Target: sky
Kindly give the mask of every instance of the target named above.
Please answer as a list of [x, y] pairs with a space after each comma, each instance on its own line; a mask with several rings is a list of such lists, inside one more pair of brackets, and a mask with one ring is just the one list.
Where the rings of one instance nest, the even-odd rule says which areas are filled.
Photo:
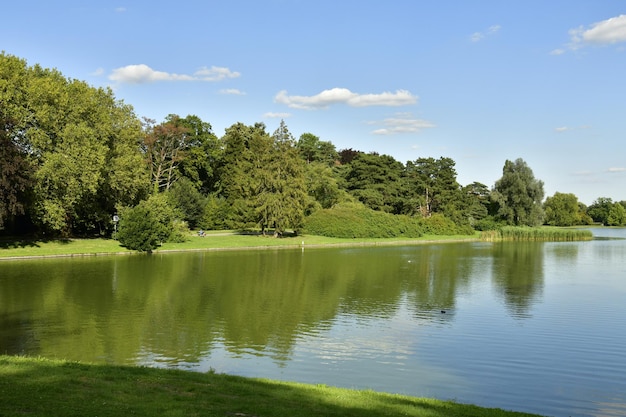
[[95, 0], [29, 0], [4, 3], [0, 28], [0, 50], [47, 68], [56, 68], [66, 77], [85, 81], [95, 87], [111, 87], [116, 98], [133, 107], [137, 115], [161, 122], [168, 114], [195, 115], [210, 123], [219, 138], [231, 124], [264, 122], [271, 134], [283, 119], [296, 139], [308, 132], [341, 148], [390, 155], [402, 163], [424, 157], [450, 157], [456, 162], [457, 179], [462, 186], [477, 181], [491, 187], [501, 176], [505, 161], [522, 158], [544, 184], [546, 197], [559, 193], [573, 193], [587, 206], [600, 197], [626, 201], [626, 2], [619, 0], [487, 0], [483, 1], [361, 0], [231, 0], [227, 1]]

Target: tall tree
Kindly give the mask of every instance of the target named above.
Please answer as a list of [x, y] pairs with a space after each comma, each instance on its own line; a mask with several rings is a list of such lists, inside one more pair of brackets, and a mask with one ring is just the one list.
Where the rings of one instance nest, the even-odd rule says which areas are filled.
[[303, 133], [300, 137], [296, 145], [299, 152], [302, 157], [307, 163], [318, 162], [325, 164], [329, 166], [333, 166], [339, 157], [335, 147], [331, 142], [326, 141], [322, 141], [316, 136], [311, 133]]
[[226, 129], [225, 134], [221, 139], [224, 150], [219, 169], [220, 195], [224, 197], [230, 207], [229, 217], [225, 222], [227, 227], [234, 228], [250, 227], [256, 225], [257, 220], [252, 201], [258, 190], [258, 170], [263, 167], [265, 157], [269, 152], [270, 139], [265, 129], [265, 125], [261, 123], [249, 126], [239, 122]]
[[19, 145], [13, 141], [14, 131], [14, 125], [7, 117], [2, 115], [3, 108], [0, 108], [0, 230], [4, 228], [7, 221], [16, 216], [24, 214], [27, 203], [27, 195], [34, 182], [32, 176], [33, 168], [27, 158], [27, 154], [19, 148]]
[[144, 119], [145, 133], [143, 148], [150, 172], [153, 189], [156, 192], [169, 189], [176, 180], [179, 174], [177, 169], [183, 160], [188, 149], [190, 140], [189, 129], [179, 122], [179, 116], [172, 116], [164, 122], [155, 126], [155, 121], [150, 119]]
[[187, 138], [184, 158], [180, 162], [178, 166], [178, 170], [181, 176], [186, 177], [200, 190], [205, 194], [215, 190], [217, 178], [216, 177], [216, 169], [222, 153], [221, 145], [216, 135], [213, 133], [211, 124], [202, 120], [197, 115], [189, 115], [184, 118], [181, 118], [175, 115], [169, 115], [166, 119], [166, 121], [187, 129]]
[[623, 205], [618, 202], [613, 202], [612, 198], [600, 197], [593, 202], [588, 208], [587, 212], [593, 220], [606, 226], [618, 226], [626, 224], [626, 211], [623, 206]]
[[261, 179], [255, 201], [256, 209], [262, 229], [269, 227], [274, 228], [275, 236], [281, 235], [288, 227], [297, 231], [302, 228], [307, 197], [303, 163], [298, 154], [295, 141], [283, 120], [272, 136], [271, 151], [267, 154], [268, 158], [259, 171]]
[[29, 77], [26, 62], [16, 57], [10, 56], [0, 52], [0, 230], [4, 228], [14, 216], [24, 214], [28, 208], [27, 195], [34, 183], [32, 177], [34, 167], [29, 159], [28, 150], [28, 144], [24, 135], [29, 117], [27, 98], [28, 81]]
[[544, 215], [542, 206], [542, 202], [544, 195], [543, 182], [535, 178], [531, 169], [523, 159], [519, 158], [513, 162], [506, 160], [503, 169], [503, 175], [495, 184], [492, 196], [499, 205], [498, 214], [503, 220], [510, 224], [517, 225], [537, 226], [542, 224]]
[[409, 201], [413, 201], [413, 206], [407, 210], [407, 214], [419, 213], [424, 217], [428, 217], [435, 212], [450, 215], [457, 211], [461, 198], [460, 186], [456, 179], [455, 161], [450, 158], [442, 157], [438, 159], [430, 158], [420, 158], [406, 163], [406, 178]]
[[547, 197], [544, 203], [545, 219], [546, 224], [554, 226], [570, 226], [584, 224], [588, 224], [587, 216], [582, 210], [577, 198], [574, 194], [557, 192], [551, 197]]
[[352, 160], [344, 172], [345, 178], [345, 183], [349, 192], [359, 200], [372, 209], [397, 214], [401, 201], [402, 178], [404, 166], [392, 157], [388, 155], [381, 155], [374, 153], [359, 153]]
[[139, 150], [140, 124], [130, 107], [115, 99], [110, 89], [94, 88], [83, 82], [66, 78], [57, 70], [44, 69], [37, 65], [28, 68], [26, 62], [2, 53], [0, 57], [0, 96], [2, 112], [4, 139], [13, 145], [4, 150], [27, 160], [33, 171], [29, 194], [32, 198], [24, 209], [41, 231], [66, 234], [104, 232], [111, 224], [111, 217], [116, 204], [130, 203], [139, 198], [146, 183]]

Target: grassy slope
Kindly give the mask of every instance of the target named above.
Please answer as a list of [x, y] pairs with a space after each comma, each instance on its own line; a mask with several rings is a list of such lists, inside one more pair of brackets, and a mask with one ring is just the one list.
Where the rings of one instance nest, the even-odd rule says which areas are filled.
[[100, 416], [195, 416], [284, 417], [357, 416], [361, 417], [390, 416], [440, 417], [451, 416], [519, 417], [531, 415], [448, 402], [364, 391], [245, 378], [218, 374], [119, 366], [93, 365], [31, 358], [0, 356], [0, 416]]

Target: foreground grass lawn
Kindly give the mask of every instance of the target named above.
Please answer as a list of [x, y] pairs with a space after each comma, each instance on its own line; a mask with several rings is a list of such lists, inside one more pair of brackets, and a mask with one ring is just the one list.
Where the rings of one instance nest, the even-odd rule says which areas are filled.
[[451, 416], [521, 417], [531, 415], [456, 403], [364, 391], [358, 391], [319, 386], [280, 382], [216, 374], [145, 368], [92, 365], [32, 358], [0, 356], [0, 416], [100, 416], [196, 416], [283, 417], [357, 416], [361, 417], [392, 416], [440, 417]]
[[[304, 241], [305, 246], [332, 245], [371, 245], [423, 243], [434, 241], [465, 240], [476, 239], [478, 234], [470, 236], [436, 236], [428, 235], [415, 239], [345, 239], [306, 235], [294, 237], [275, 238], [268, 236], [251, 235], [228, 232], [214, 232], [202, 237], [191, 235], [188, 241], [181, 243], [166, 243], [154, 252], [174, 251], [225, 249], [266, 248], [279, 247], [300, 247]], [[110, 239], [69, 239], [65, 240], [32, 240], [0, 241], [0, 258], [39, 256], [54, 256], [94, 254], [103, 254], [134, 253], [119, 245], [117, 241]]]

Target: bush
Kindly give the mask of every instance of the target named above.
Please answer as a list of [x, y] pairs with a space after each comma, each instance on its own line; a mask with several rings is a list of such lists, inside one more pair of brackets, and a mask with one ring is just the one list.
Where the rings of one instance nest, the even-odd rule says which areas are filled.
[[372, 210], [359, 203], [342, 203], [330, 209], [323, 209], [317, 211], [305, 219], [305, 232], [321, 236], [347, 238], [390, 238], [395, 237], [414, 238], [422, 236], [423, 232], [418, 221], [408, 216], [391, 214]]
[[120, 217], [119, 226], [116, 236], [121, 245], [129, 249], [134, 250], [150, 252], [158, 247], [161, 241], [162, 230], [162, 226], [157, 220], [154, 214], [147, 206], [140, 203], [138, 206], [124, 210]]
[[474, 229], [468, 225], [459, 225], [450, 219], [441, 214], [435, 213], [429, 217], [420, 219], [419, 222], [425, 234], [438, 235], [470, 235], [474, 234]]
[[165, 195], [159, 194], [152, 196], [148, 199], [141, 202], [135, 207], [120, 210], [120, 220], [116, 237], [122, 245], [132, 250], [151, 252], [164, 242], [171, 241], [184, 241], [189, 232], [186, 223], [175, 219], [174, 211], [168, 203]]

